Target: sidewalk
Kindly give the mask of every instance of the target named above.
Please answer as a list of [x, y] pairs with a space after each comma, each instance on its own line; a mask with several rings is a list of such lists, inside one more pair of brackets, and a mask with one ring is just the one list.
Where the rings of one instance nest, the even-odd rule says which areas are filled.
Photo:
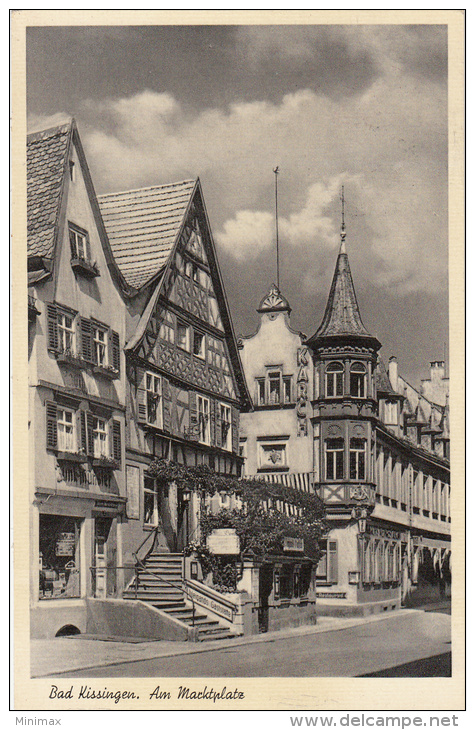
[[215, 651], [234, 646], [273, 642], [288, 638], [341, 630], [365, 624], [423, 612], [416, 609], [404, 609], [396, 612], [378, 614], [362, 618], [345, 618], [319, 617], [317, 625], [286, 629], [281, 631], [204, 643], [198, 643], [167, 641], [146, 641], [135, 643], [116, 641], [111, 637], [97, 638], [65, 637], [48, 640], [31, 640], [30, 644], [31, 678], [51, 676], [70, 671], [74, 671], [162, 657], [169, 657]]

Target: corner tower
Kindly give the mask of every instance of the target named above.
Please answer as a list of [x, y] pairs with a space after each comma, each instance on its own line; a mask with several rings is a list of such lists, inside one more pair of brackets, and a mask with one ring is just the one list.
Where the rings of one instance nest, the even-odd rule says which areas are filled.
[[[317, 575], [317, 593], [319, 580], [325, 585], [338, 584], [342, 594], [352, 602], [352, 587], [349, 583], [349, 575], [357, 569], [356, 561], [358, 536], [365, 528], [365, 522], [374, 509], [376, 479], [374, 463], [375, 437], [375, 423], [378, 413], [375, 373], [381, 344], [377, 338], [368, 332], [363, 324], [355, 292], [346, 246], [346, 230], [342, 224], [340, 248], [323, 320], [316, 332], [306, 343], [312, 352], [314, 361], [313, 423], [315, 463], [315, 488], [324, 502], [328, 519], [333, 528], [329, 534], [327, 562], [320, 563], [321, 576]], [[335, 555], [339, 542], [345, 545], [345, 554]], [[354, 543], [353, 549], [349, 549], [349, 543]]]

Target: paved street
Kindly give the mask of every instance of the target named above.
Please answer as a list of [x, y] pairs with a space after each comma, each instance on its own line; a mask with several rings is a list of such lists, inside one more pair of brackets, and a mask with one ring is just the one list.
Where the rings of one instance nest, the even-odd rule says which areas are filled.
[[366, 622], [347, 628], [323, 632], [280, 637], [276, 634], [268, 641], [231, 645], [212, 647], [181, 655], [155, 657], [60, 673], [55, 672], [55, 676], [72, 677], [246, 677], [365, 676], [450, 676], [450, 616], [439, 612], [410, 611], [380, 620]]

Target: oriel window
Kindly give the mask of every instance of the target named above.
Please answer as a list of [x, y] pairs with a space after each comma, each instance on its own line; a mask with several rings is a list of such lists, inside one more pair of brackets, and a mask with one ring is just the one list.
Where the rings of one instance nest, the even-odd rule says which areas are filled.
[[336, 438], [334, 439], [327, 439], [325, 443], [326, 459], [326, 476], [327, 480], [339, 480], [344, 478], [344, 438]]
[[360, 363], [355, 363], [351, 365], [350, 374], [350, 395], [354, 397], [364, 398], [366, 394], [365, 383], [366, 369], [364, 365]]
[[343, 375], [344, 369], [342, 363], [336, 362], [331, 362], [326, 369], [326, 397], [335, 397], [343, 395]]
[[358, 438], [350, 438], [350, 449], [349, 453], [350, 461], [350, 479], [365, 480], [365, 468], [366, 440]]

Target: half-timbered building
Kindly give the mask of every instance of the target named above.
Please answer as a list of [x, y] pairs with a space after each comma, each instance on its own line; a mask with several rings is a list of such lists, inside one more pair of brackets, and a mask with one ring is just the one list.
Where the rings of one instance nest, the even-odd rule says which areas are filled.
[[199, 180], [194, 180], [101, 196], [99, 202], [114, 256], [127, 285], [125, 293], [126, 316], [127, 422], [126, 476], [127, 488], [126, 528], [123, 543], [125, 562], [134, 562], [136, 551], [170, 553], [179, 557], [188, 542], [199, 538], [200, 493], [179, 488], [172, 482], [165, 483], [151, 476], [149, 467], [153, 460], [162, 458], [187, 466], [205, 465], [220, 474], [240, 476], [242, 463], [239, 453], [239, 412], [249, 406], [250, 401], [243, 373]]

